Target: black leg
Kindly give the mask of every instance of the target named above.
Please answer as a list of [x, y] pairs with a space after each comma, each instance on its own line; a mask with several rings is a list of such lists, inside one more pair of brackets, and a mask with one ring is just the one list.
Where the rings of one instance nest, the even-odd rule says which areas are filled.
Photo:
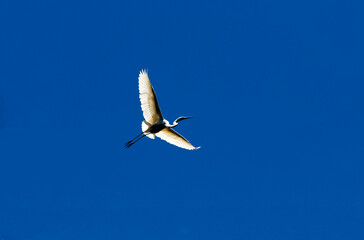
[[130, 147], [139, 140], [143, 138], [145, 136], [147, 136], [143, 134], [145, 133], [142, 133], [140, 134], [136, 137], [133, 139], [129, 141], [125, 144], [125, 148], [129, 148]]

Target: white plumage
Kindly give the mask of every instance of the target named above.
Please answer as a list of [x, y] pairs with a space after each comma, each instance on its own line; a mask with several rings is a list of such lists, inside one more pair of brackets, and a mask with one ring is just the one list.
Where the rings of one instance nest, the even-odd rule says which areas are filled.
[[185, 149], [192, 150], [198, 149], [201, 147], [194, 147], [191, 143], [178, 133], [176, 131], [171, 128], [164, 128], [164, 129], [157, 133], [156, 132], [156, 136], [168, 142], [169, 143], [174, 145]]
[[139, 97], [141, 102], [141, 106], [143, 113], [144, 119], [145, 119], [142, 123], [142, 133], [132, 140], [126, 143], [126, 147], [128, 148], [143, 137], [146, 136], [152, 139], [156, 136], [168, 142], [169, 143], [182, 148], [190, 150], [195, 150], [201, 147], [194, 147], [191, 143], [178, 133], [172, 129], [172, 128], [177, 126], [179, 121], [187, 119], [192, 117], [180, 117], [175, 120], [171, 126], [168, 121], [163, 118], [156, 96], [155, 92], [150, 82], [147, 72], [143, 69], [139, 74]]
[[143, 113], [143, 115], [146, 121], [151, 124], [155, 124], [163, 119], [156, 97], [154, 90], [150, 82], [147, 72], [144, 70], [142, 70], [139, 75], [139, 97], [141, 102], [141, 106]]

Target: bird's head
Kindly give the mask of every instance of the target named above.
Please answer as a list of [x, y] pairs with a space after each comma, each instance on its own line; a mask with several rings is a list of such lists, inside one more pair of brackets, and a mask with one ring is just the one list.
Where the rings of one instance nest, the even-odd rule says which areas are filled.
[[192, 118], [192, 116], [184, 117], [186, 116], [182, 116], [178, 118], [174, 121], [174, 125], [178, 124], [178, 122], [179, 122], [186, 119]]
[[192, 118], [192, 116], [184, 117], [186, 116], [182, 116], [178, 118], [174, 121], [177, 122], [187, 119]]

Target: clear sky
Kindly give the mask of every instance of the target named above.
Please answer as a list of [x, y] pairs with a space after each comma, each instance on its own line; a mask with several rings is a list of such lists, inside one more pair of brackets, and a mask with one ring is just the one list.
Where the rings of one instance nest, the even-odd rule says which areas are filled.
[[[313, 0], [291, 1], [250, 0], [246, 1], [98, 1], [91, 0], [53, 1], [36, 0], [27, 1], [1, 0], [0, 7], [0, 240], [127, 239], [190, 240], [289, 239], [364, 239], [364, 44], [364, 18], [362, 1]], [[201, 149], [194, 151], [183, 150], [160, 140], [144, 139], [128, 149], [123, 149], [123, 144], [140, 133], [143, 119], [138, 96], [138, 74], [141, 69], [146, 69], [157, 94], [164, 117], [171, 122], [180, 115], [195, 117], [180, 123], [176, 130]]]

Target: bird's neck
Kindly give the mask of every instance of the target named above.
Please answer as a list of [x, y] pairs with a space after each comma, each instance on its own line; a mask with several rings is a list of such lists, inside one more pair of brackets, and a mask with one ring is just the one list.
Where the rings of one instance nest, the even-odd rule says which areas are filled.
[[170, 124], [169, 123], [167, 120], [163, 120], [165, 121], [165, 126], [171, 128], [176, 127], [178, 124], [178, 122], [174, 121], [172, 125]]

